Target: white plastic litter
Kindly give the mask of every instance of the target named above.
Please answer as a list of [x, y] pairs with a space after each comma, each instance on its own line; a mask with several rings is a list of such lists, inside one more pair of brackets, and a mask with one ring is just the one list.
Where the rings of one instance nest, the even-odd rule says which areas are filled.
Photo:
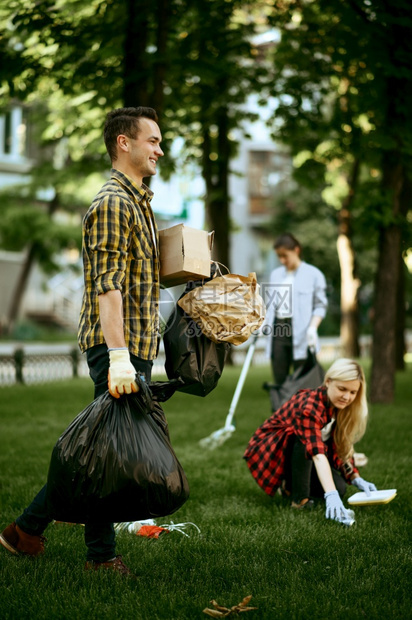
[[[128, 522], [118, 523], [114, 524], [114, 527], [117, 532], [122, 532], [126, 531], [130, 533], [136, 533], [140, 530], [142, 526], [147, 525], [157, 525], [154, 519], [152, 519], [142, 520], [143, 521]], [[190, 526], [194, 527], [199, 534], [201, 532], [197, 525], [191, 522], [179, 523], [175, 524], [172, 520], [169, 524], [162, 524], [158, 526], [171, 531], [177, 531], [186, 536], [186, 537], [190, 537], [185, 530]]]
[[347, 509], [348, 519], [346, 519], [343, 521], [342, 522], [345, 526], [349, 527], [353, 525], [355, 522], [355, 514], [353, 510], [349, 509]]
[[186, 536], [187, 537], [191, 537], [183, 530], [187, 529], [188, 526], [192, 526], [196, 529], [198, 533], [201, 533], [200, 529], [198, 526], [191, 522], [180, 523], [176, 524], [172, 521], [171, 520], [170, 524], [161, 524], [161, 528], [162, 527], [170, 531], [177, 531]]
[[368, 457], [363, 453], [354, 452], [353, 456], [355, 467], [360, 467], [365, 466], [368, 462]]
[[128, 522], [115, 523], [114, 525], [115, 531], [119, 532], [126, 531], [130, 533], [137, 533], [143, 525], [156, 525], [155, 520], [151, 519], [147, 519], [147, 520]]

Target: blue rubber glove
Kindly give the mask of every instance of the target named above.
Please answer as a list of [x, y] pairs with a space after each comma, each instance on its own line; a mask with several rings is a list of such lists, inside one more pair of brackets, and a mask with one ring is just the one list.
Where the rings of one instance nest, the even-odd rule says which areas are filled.
[[349, 511], [345, 508], [337, 490], [325, 493], [324, 496], [326, 503], [326, 511], [325, 515], [327, 519], [332, 519], [337, 521], [346, 525], [351, 525], [354, 521], [354, 515], [353, 511]]
[[355, 486], [361, 491], [365, 492], [367, 496], [370, 496], [372, 490], [373, 491], [377, 491], [377, 489], [375, 485], [374, 484], [364, 480], [362, 477], [356, 477], [351, 480], [351, 484]]

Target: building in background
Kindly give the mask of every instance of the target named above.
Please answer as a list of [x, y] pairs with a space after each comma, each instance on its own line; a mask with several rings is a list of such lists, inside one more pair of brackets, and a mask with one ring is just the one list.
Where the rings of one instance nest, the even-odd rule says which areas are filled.
[[[251, 271], [256, 272], [260, 281], [266, 279], [272, 270], [278, 263], [273, 247], [273, 237], [268, 231], [268, 227], [272, 220], [277, 197], [286, 192], [292, 183], [292, 160], [285, 148], [273, 142], [264, 117], [270, 114], [270, 107], [264, 110], [259, 109], [261, 119], [247, 128], [247, 132], [253, 138], [241, 140], [238, 157], [233, 161], [231, 167], [233, 171], [230, 180], [230, 210], [234, 231], [231, 237], [231, 269], [244, 275]], [[252, 100], [248, 103], [255, 112]]]
[[0, 114], [0, 186], [12, 185], [24, 181], [24, 179], [30, 171], [34, 160], [36, 156], [36, 151], [29, 130], [27, 118], [27, 108], [24, 106], [15, 102], [8, 110]]

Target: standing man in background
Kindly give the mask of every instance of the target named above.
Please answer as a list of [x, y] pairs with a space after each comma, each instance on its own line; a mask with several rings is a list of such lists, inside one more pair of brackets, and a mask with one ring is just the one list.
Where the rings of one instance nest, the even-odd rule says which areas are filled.
[[[96, 398], [108, 390], [115, 397], [139, 391], [135, 379], [136, 371], [141, 371], [150, 382], [153, 360], [157, 357], [159, 338], [159, 259], [157, 227], [150, 204], [153, 194], [142, 179], [156, 174], [157, 160], [164, 154], [160, 146], [162, 138], [155, 109], [143, 107], [115, 109], [107, 115], [104, 131], [104, 141], [112, 164], [111, 177], [103, 186], [93, 201], [83, 220], [83, 260], [85, 287], [80, 318], [78, 339], [81, 351], [86, 353], [90, 375], [94, 382]], [[37, 556], [44, 553], [44, 531], [51, 520], [46, 511], [46, 484], [31, 503], [17, 519], [1, 533], [0, 542], [10, 553]], [[110, 569], [124, 575], [130, 574], [121, 557], [116, 555], [114, 527], [112, 523], [100, 521], [85, 523], [85, 541], [87, 548], [86, 570]]]

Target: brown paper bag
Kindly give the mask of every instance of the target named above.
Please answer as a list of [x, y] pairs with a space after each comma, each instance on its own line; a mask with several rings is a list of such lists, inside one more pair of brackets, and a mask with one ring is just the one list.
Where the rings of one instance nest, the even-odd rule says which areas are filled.
[[247, 277], [231, 273], [219, 276], [207, 282], [202, 286], [194, 289], [181, 298], [178, 302], [179, 306], [192, 318], [197, 322], [205, 336], [216, 342], [228, 342], [237, 346], [246, 341], [254, 331], [258, 329], [264, 321], [266, 309], [262, 298], [259, 292], [260, 287], [257, 281], [255, 273], [250, 273]]

